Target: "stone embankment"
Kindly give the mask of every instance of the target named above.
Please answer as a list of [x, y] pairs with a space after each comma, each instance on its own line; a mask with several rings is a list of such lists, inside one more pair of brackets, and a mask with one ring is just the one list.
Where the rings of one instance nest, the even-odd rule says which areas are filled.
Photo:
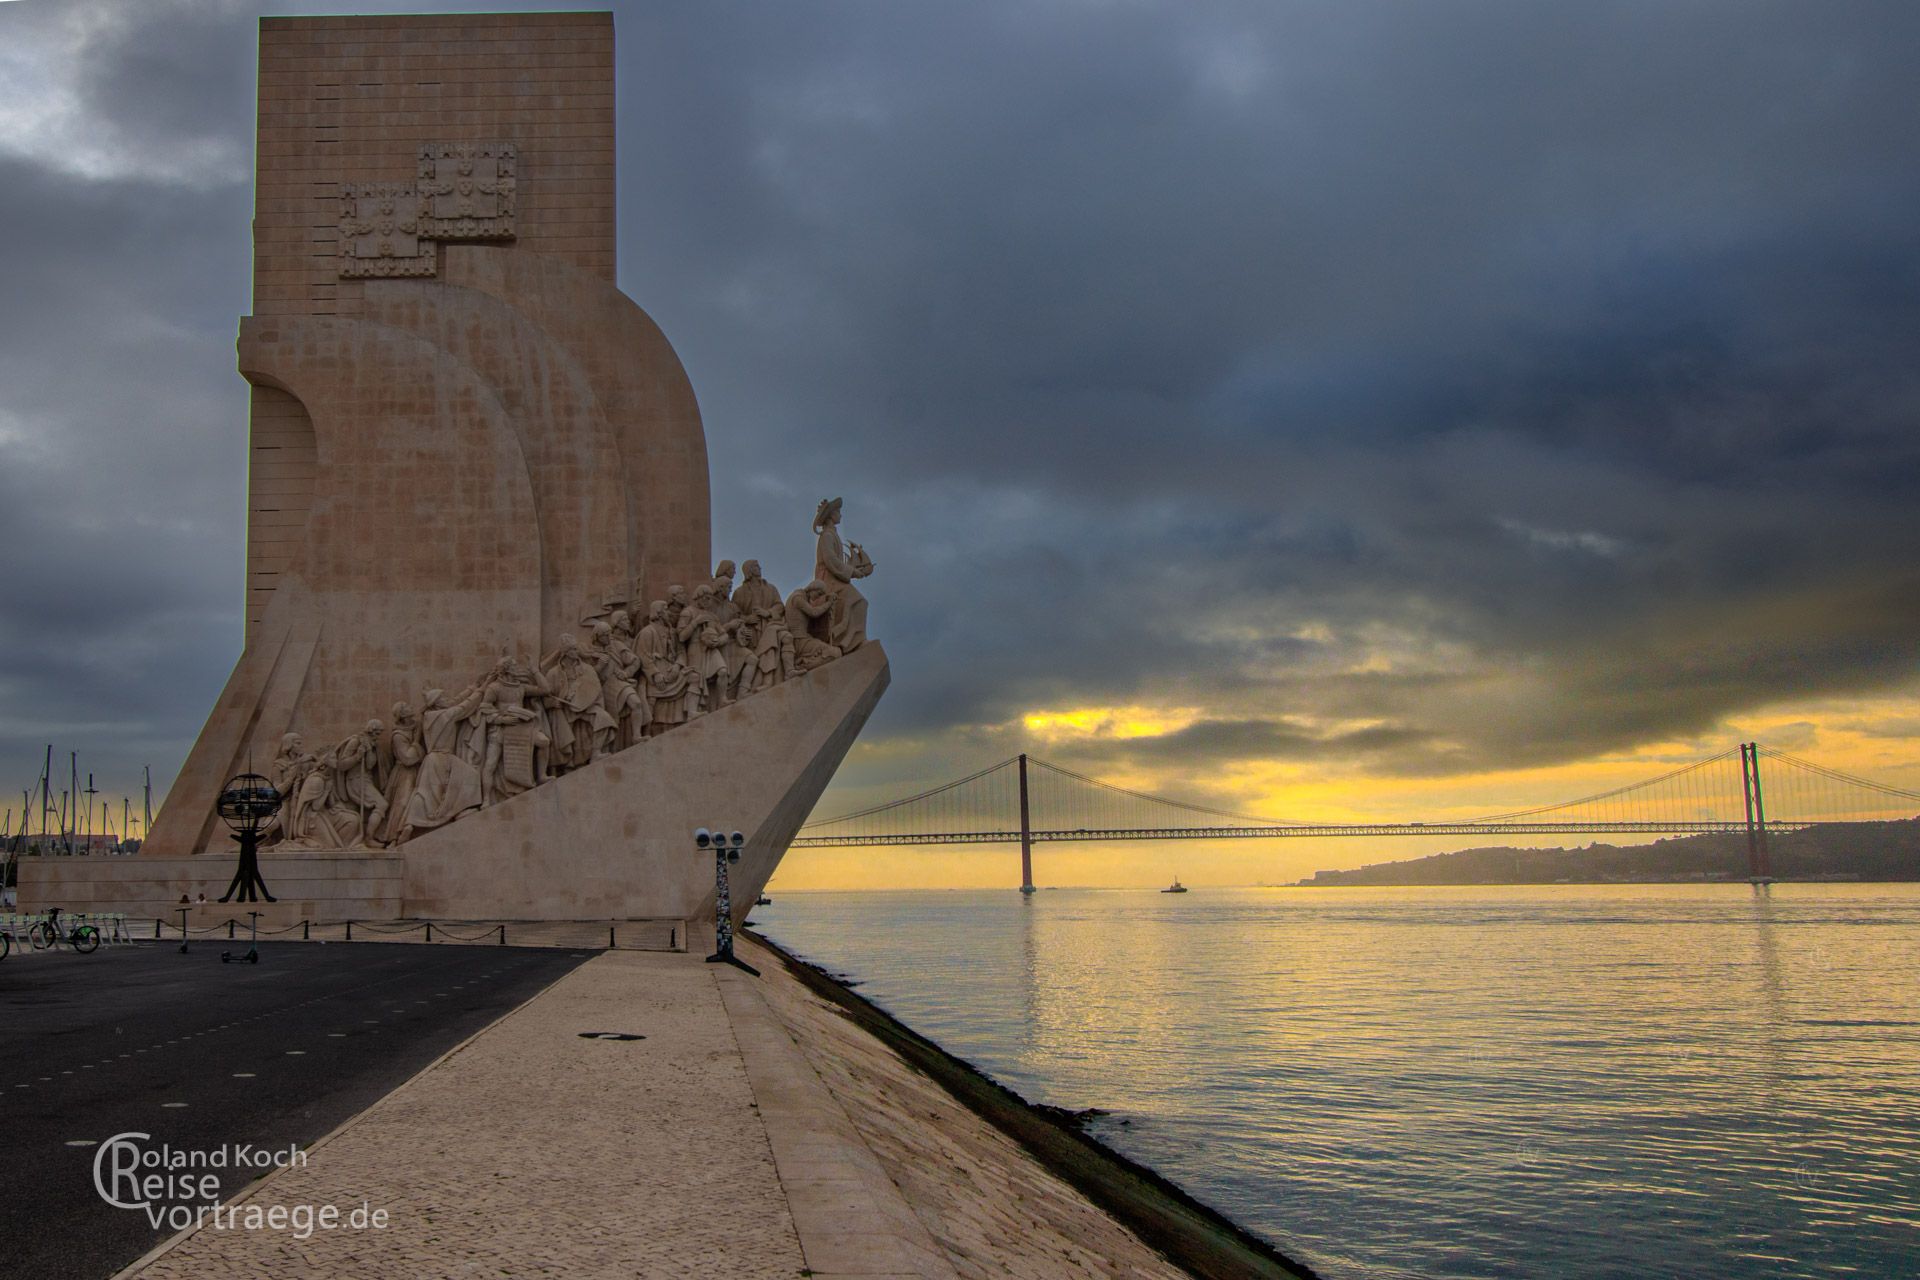
[[[313, 1146], [304, 1164], [271, 1173], [235, 1204], [385, 1208], [386, 1227], [312, 1232], [202, 1228], [175, 1237], [121, 1274], [151, 1280], [319, 1276], [973, 1277], [1141, 1277], [1298, 1275], [1282, 1259], [1168, 1186], [1024, 1104], [821, 975], [745, 938], [740, 951], [761, 970], [761, 978], [680, 953], [609, 952], [583, 965]], [[645, 1038], [587, 1038], [598, 1031]]]

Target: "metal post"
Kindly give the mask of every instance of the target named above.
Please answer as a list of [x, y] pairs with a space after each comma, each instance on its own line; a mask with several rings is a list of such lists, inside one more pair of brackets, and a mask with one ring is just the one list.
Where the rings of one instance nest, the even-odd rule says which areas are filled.
[[345, 921], [345, 941], [352, 941], [352, 920]]
[[303, 941], [310, 940], [310, 921], [303, 918], [302, 925]]
[[1031, 832], [1028, 777], [1028, 755], [1022, 752], [1018, 758], [1019, 807], [1022, 877], [1021, 894], [1031, 894], [1036, 892], [1032, 877], [1031, 852]]
[[51, 744], [47, 745], [41, 782], [42, 798], [42, 831], [41, 850], [43, 854], [49, 852], [49, 824], [52, 810], [50, 786]]
[[430, 943], [432, 940], [432, 927], [431, 922], [427, 922], [425, 926], [425, 941]]
[[738, 860], [744, 839], [739, 832], [733, 832], [730, 839], [718, 829], [710, 833], [702, 827], [695, 835], [696, 846], [702, 850], [711, 842], [715, 857], [716, 890], [715, 953], [706, 958], [708, 963], [727, 963], [758, 976], [759, 971], [734, 955], [729, 868], [730, 862]]

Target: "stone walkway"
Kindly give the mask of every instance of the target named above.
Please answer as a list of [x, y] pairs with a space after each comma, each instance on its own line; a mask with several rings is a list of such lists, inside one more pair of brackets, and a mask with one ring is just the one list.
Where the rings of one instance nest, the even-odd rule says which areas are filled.
[[[289, 1231], [199, 1228], [122, 1273], [148, 1280], [239, 1280], [244, 1277], [791, 1277], [1178, 1276], [1182, 1273], [792, 979], [773, 956], [743, 941], [761, 979], [685, 955], [612, 952], [591, 960], [312, 1148], [307, 1164], [269, 1175], [236, 1206], [362, 1205], [389, 1211], [385, 1229], [316, 1231], [303, 1242]], [[642, 1041], [581, 1039], [590, 1031], [639, 1033]]]

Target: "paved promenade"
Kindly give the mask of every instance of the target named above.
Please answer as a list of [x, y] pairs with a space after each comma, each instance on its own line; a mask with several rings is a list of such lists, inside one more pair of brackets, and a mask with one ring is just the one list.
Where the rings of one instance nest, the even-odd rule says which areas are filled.
[[[1117, 1224], [795, 982], [770, 953], [742, 942], [762, 979], [682, 954], [610, 952], [587, 962], [313, 1147], [306, 1162], [261, 1180], [237, 1207], [368, 1204], [389, 1214], [387, 1227], [316, 1232], [199, 1228], [124, 1273], [150, 1280], [272, 1276], [1021, 1277], [1181, 1275]], [[640, 1040], [582, 1039], [583, 1031], [640, 1034]]]

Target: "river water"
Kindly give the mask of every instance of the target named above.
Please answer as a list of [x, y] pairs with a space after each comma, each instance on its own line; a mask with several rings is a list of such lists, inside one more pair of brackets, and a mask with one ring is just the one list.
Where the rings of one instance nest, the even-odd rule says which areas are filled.
[[1092, 1131], [1330, 1277], [1754, 1278], [1920, 1276], [1920, 885], [1699, 885], [1195, 890], [1183, 896], [1128, 890], [788, 893], [754, 911], [755, 924], [782, 945], [860, 983], [863, 995], [1034, 1101], [1111, 1111]]

